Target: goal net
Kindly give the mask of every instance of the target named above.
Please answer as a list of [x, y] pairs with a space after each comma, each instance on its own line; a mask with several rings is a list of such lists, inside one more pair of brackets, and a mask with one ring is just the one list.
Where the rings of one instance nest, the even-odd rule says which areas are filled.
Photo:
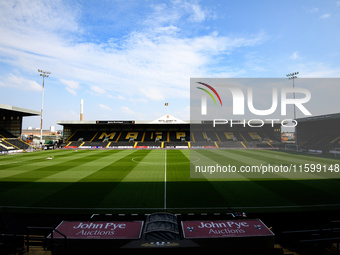
[[295, 144], [285, 144], [285, 150], [294, 151], [300, 151], [300, 146]]

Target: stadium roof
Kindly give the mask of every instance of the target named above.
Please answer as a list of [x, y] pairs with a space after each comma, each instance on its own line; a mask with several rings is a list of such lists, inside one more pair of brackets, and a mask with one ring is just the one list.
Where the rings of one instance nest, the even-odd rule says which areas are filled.
[[[167, 114], [153, 121], [147, 120], [142, 121], [142, 120], [137, 121], [133, 120], [89, 120], [85, 121], [77, 120], [65, 120], [67, 121], [58, 120], [56, 124], [63, 125], [97, 125], [99, 124], [103, 125], [108, 124], [161, 124], [159, 125], [166, 124], [212, 124], [214, 120], [196, 120], [184, 121], [175, 117], [171, 115]], [[251, 124], [255, 125], [258, 124], [281, 124], [281, 120], [251, 120]], [[232, 120], [233, 124], [240, 124], [249, 122], [243, 118], [238, 120]], [[228, 124], [230, 120], [219, 119], [219, 121], [228, 121], [225, 123], [219, 123], [222, 124]]]
[[189, 124], [189, 122], [184, 121], [177, 118], [169, 114], [167, 114], [163, 116], [153, 121], [152, 121], [148, 123], [157, 124], [155, 123], [164, 124]]
[[95, 120], [91, 121], [81, 121], [79, 120], [75, 121], [69, 120], [61, 121], [63, 120], [58, 120], [56, 123], [60, 125], [82, 125], [97, 124], [97, 122]]
[[102, 120], [94, 121], [96, 120], [90, 121], [83, 121], [79, 120], [75, 121], [60, 121], [62, 120], [57, 121], [57, 124], [62, 125], [81, 125], [102, 124], [190, 124], [190, 122], [181, 120], [171, 115], [167, 114], [157, 119], [152, 121], [148, 120], [144, 121], [124, 120]]
[[298, 122], [302, 122], [315, 121], [325, 120], [334, 119], [340, 119], [340, 113], [334, 113], [336, 114], [332, 114], [320, 115], [316, 116], [308, 117], [297, 119]]
[[2, 104], [0, 104], [0, 115], [12, 115], [14, 111], [16, 115], [17, 114], [18, 114], [22, 116], [38, 116], [40, 115], [40, 111], [31, 110], [23, 108], [13, 106]]

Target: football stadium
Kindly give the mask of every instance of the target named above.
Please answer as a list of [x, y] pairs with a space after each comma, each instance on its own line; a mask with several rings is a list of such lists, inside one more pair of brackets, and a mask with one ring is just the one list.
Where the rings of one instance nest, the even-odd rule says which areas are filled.
[[[175, 250], [201, 253], [252, 254], [336, 254], [339, 250], [340, 196], [339, 173], [340, 135], [338, 127], [340, 123], [340, 114], [332, 114], [299, 119], [296, 132], [298, 144], [281, 142], [281, 124], [266, 123], [256, 130], [244, 125], [218, 125], [213, 131], [209, 121], [194, 123], [181, 120], [169, 114], [152, 121], [121, 120], [95, 121], [57, 121], [63, 128], [63, 139], [58, 141], [51, 147], [39, 148], [21, 139], [22, 117], [38, 116], [40, 112], [6, 105], [0, 105], [0, 209], [1, 251], [5, 254], [16, 254], [23, 251], [32, 252], [37, 245], [54, 254], [117, 253], [171, 253]], [[199, 164], [208, 159], [213, 159], [214, 163], [208, 167]]]
[[340, 255], [340, 32], [340, 0], [308, 1], [157, 0], [1, 0], [0, 8], [0, 255], [43, 255], [172, 254], [177, 253], [201, 255]]

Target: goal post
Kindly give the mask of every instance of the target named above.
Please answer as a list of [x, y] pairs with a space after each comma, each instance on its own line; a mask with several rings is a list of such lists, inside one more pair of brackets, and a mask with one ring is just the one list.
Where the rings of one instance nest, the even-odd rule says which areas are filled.
[[285, 145], [284, 149], [288, 151], [300, 151], [300, 145], [295, 144], [291, 144], [291, 143], [289, 144], [285, 144]]

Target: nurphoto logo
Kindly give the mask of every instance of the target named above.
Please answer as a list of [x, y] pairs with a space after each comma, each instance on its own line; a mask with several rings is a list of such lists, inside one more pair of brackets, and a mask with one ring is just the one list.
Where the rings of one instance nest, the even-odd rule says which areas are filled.
[[[271, 98], [264, 98], [272, 101], [271, 108], [262, 110], [254, 108], [253, 88], [249, 87], [247, 90], [247, 105], [248, 109], [252, 114], [260, 116], [264, 116], [272, 114], [277, 110], [278, 106], [278, 97], [281, 101], [280, 108], [281, 106], [281, 116], [287, 116], [287, 105], [295, 105], [304, 115], [308, 116], [312, 115], [304, 105], [305, 103], [309, 102], [311, 98], [311, 94], [309, 90], [302, 88], [292, 88], [286, 87], [280, 88], [280, 95], [278, 88], [271, 88]], [[226, 89], [231, 92], [233, 103], [233, 115], [245, 115], [245, 94], [242, 89], [235, 86], [227, 84], [222, 84], [224, 85], [220, 87], [222, 91]], [[206, 93], [210, 96], [217, 106], [216, 100], [210, 91], [206, 89], [201, 87], [196, 87], [205, 92], [201, 98], [201, 115], [207, 115], [207, 100]], [[222, 101], [219, 94], [214, 87], [208, 84], [201, 82], [196, 82], [205, 86], [211, 90], [215, 94], [219, 100], [221, 107], [222, 105]], [[299, 94], [305, 95], [301, 98], [288, 98], [288, 94]]]
[[[202, 115], [206, 115], [207, 113], [207, 99], [206, 94], [204, 94], [202, 95], [201, 106], [201, 111]], [[211, 86], [205, 83], [200, 82], [196, 82], [208, 88], [216, 95], [219, 100], [221, 106], [222, 106], [222, 102], [220, 97], [216, 90]], [[217, 105], [216, 101], [214, 97], [209, 90], [206, 89], [201, 87], [196, 87], [199, 89], [205, 92], [211, 97], [215, 104], [216, 105]]]

